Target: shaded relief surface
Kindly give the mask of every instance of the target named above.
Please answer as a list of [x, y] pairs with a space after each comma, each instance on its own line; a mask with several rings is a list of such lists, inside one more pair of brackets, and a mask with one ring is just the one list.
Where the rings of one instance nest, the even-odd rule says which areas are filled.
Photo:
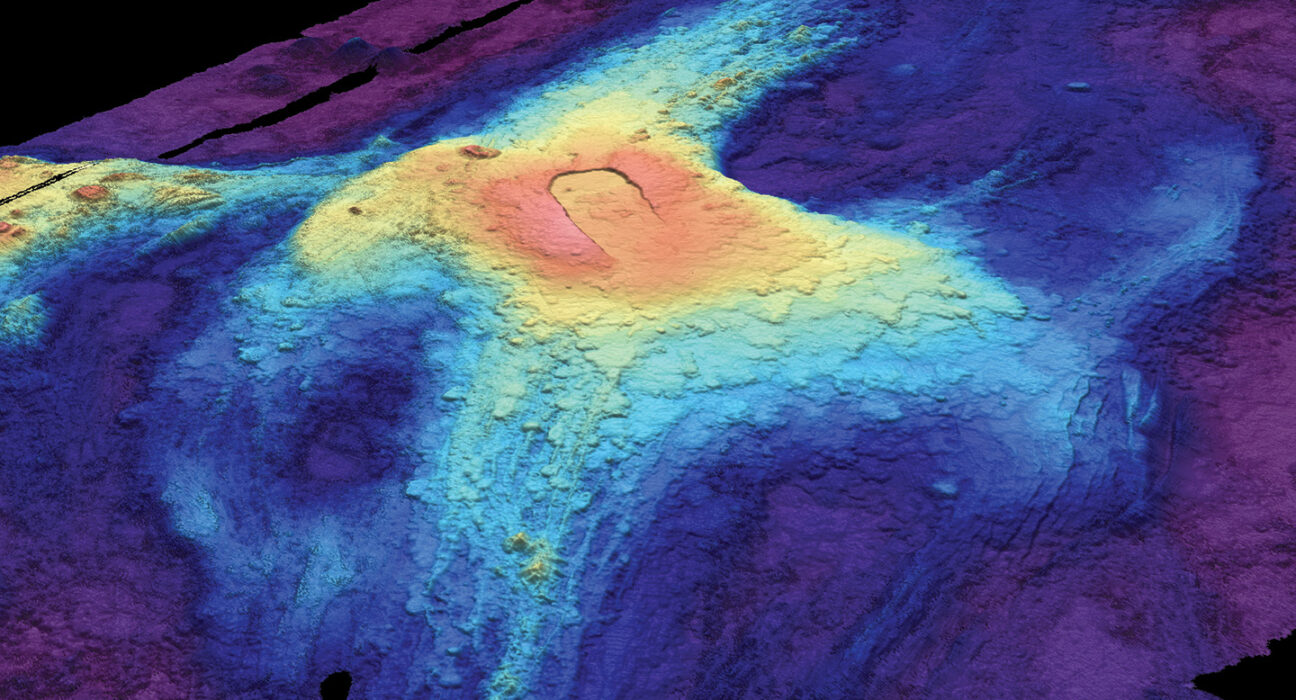
[[380, 0], [120, 105], [0, 150], [0, 597], [0, 695], [18, 698], [684, 698], [1211, 698], [1193, 679], [1267, 652], [1296, 627], [1296, 325], [1296, 217], [1296, 9], [1287, 2], [772, 0], [598, 2], [593, 0]]

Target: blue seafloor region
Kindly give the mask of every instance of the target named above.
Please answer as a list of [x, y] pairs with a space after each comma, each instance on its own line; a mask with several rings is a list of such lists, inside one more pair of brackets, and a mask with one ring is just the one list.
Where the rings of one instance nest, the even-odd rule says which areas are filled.
[[[525, 115], [507, 112], [416, 118], [368, 150], [234, 172], [190, 236], [165, 238], [188, 220], [114, 214], [85, 223], [76, 241], [7, 260], [0, 279], [0, 452], [6, 508], [24, 545], [0, 566], [0, 596], [14, 597], [43, 552], [65, 552], [71, 576], [103, 563], [108, 572], [159, 571], [156, 595], [179, 608], [186, 654], [207, 697], [306, 697], [329, 672], [348, 668], [362, 697], [924, 697], [912, 678], [916, 659], [930, 667], [923, 683], [939, 697], [1008, 697], [1016, 680], [989, 672], [968, 681], [981, 643], [961, 591], [984, 580], [996, 554], [1066, 556], [1150, 517], [1145, 435], [1159, 418], [1156, 386], [1132, 366], [1146, 309], [1185, 303], [1230, 266], [1230, 248], [1256, 178], [1253, 133], [1160, 86], [1139, 83], [1097, 56], [1083, 3], [1014, 5], [987, 12], [944, 2], [909, 11], [896, 27], [860, 16], [843, 24], [869, 35], [785, 76], [738, 119], [716, 119], [708, 135], [721, 170], [754, 191], [788, 199], [810, 210], [872, 223], [951, 252], [959, 272], [1022, 301], [1024, 313], [944, 334], [920, 325], [907, 339], [893, 333], [842, 361], [797, 334], [782, 366], [743, 357], [729, 328], [653, 345], [690, 356], [702, 380], [663, 394], [655, 381], [679, 355], [656, 355], [622, 376], [628, 406], [597, 429], [604, 442], [583, 452], [559, 533], [568, 541], [549, 588], [520, 581], [521, 558], [493, 533], [554, 483], [524, 469], [485, 485], [489, 499], [457, 505], [422, 496], [456, 489], [443, 455], [465, 412], [463, 387], [523, 375], [519, 358], [497, 344], [496, 291], [413, 245], [393, 244], [362, 285], [302, 273], [288, 238], [327, 193], [412, 146], [486, 127], [525, 130]], [[1212, 654], [1187, 618], [1156, 623], [1184, 638], [1150, 652], [1162, 665], [1146, 697], [1168, 697]], [[562, 449], [498, 434], [471, 446], [486, 459], [541, 464]], [[569, 373], [562, 400], [592, 402], [601, 379], [575, 363], [544, 369]], [[740, 2], [698, 12], [697, 23], [731, 21], [751, 9]], [[1022, 38], [1046, 14], [1053, 39], [1042, 48]], [[595, 83], [603, 67], [557, 80]], [[518, 105], [544, 99], [523, 89]], [[858, 332], [864, 320], [833, 327]]]
[[1227, 272], [1227, 252], [1249, 193], [1258, 185], [1256, 151], [1263, 134], [1255, 127], [1222, 118], [1216, 110], [1117, 61], [1102, 60], [1112, 52], [1098, 40], [1113, 20], [1081, 3], [1022, 3], [981, 8], [954, 3], [938, 3], [906, 13], [904, 31], [881, 42], [857, 45], [771, 94], [730, 130], [721, 154], [722, 170], [756, 191], [787, 198], [819, 211], [935, 230], [981, 259], [994, 274], [1054, 299], [1054, 306], [1104, 306], [1104, 299], [1133, 290], [1156, 299], [1158, 285], [1177, 273], [1195, 278]]

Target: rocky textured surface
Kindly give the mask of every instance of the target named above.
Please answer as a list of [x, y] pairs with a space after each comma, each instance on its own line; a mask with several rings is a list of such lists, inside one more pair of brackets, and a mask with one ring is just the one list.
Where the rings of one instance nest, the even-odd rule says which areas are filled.
[[1285, 2], [838, 2], [611, 3], [535, 0], [496, 4], [387, 0], [12, 149], [0, 159], [0, 528], [11, 549], [0, 562], [0, 677], [17, 697], [303, 697], [344, 668], [362, 697], [917, 697], [1206, 698], [1191, 683], [1296, 628], [1292, 387], [1291, 190], [1296, 14]]

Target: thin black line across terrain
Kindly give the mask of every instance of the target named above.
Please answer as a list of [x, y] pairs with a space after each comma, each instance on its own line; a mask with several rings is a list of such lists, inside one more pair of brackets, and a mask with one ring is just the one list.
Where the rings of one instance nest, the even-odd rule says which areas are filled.
[[[229, 135], [247, 132], [275, 124], [307, 111], [329, 100], [335, 96], [360, 87], [377, 77], [377, 68], [371, 62], [364, 70], [349, 74], [326, 86], [317, 89], [297, 99], [278, 109], [244, 123], [211, 131], [183, 146], [160, 154], [158, 159], [170, 159], [182, 154], [206, 142]], [[409, 49], [408, 53], [417, 54], [426, 52], [461, 34], [486, 26], [505, 17], [535, 0], [515, 0], [476, 18], [467, 20], [446, 29], [437, 35]]]
[[88, 163], [51, 177], [35, 185], [33, 185], [21, 191], [0, 199], [0, 207], [33, 192], [53, 184], [70, 176], [92, 164]]
[[208, 141], [220, 138], [228, 135], [247, 132], [283, 121], [325, 102], [335, 95], [357, 88], [371, 81], [377, 74], [377, 68], [371, 65], [365, 70], [349, 74], [326, 86], [317, 89], [299, 98], [276, 110], [260, 116], [248, 122], [215, 130], [201, 136], [188, 144], [159, 155], [158, 159], [168, 159], [182, 154]]

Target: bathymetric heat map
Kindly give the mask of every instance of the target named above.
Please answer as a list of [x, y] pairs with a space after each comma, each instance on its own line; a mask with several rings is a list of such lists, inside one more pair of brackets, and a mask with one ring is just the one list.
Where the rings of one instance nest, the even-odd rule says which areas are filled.
[[890, 2], [487, 0], [378, 0], [355, 13], [0, 152], [0, 626], [0, 694], [17, 698], [315, 698], [329, 674], [348, 671], [356, 698], [1208, 698], [1191, 684], [1296, 629], [1296, 403], [1292, 206], [1296, 199], [1296, 8], [1285, 2]]

